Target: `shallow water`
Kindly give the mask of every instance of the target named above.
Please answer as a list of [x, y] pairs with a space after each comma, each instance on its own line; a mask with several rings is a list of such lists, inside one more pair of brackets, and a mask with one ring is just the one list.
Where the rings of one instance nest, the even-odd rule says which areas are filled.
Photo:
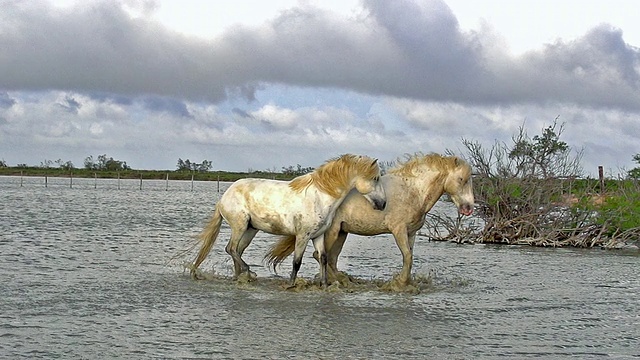
[[[121, 180], [119, 191], [116, 180], [73, 179], [49, 179], [46, 189], [42, 178], [24, 178], [22, 188], [18, 177], [0, 177], [0, 358], [140, 358], [309, 358], [314, 359], [355, 358], [606, 358], [623, 359], [640, 357], [640, 258], [637, 251], [615, 251], [535, 248], [515, 246], [462, 245], [429, 242], [422, 238], [416, 240], [414, 271], [421, 279], [419, 292], [393, 293], [377, 289], [400, 269], [401, 257], [391, 236], [364, 237], [350, 236], [340, 261], [341, 269], [364, 281], [363, 285], [320, 290], [313, 286], [296, 291], [284, 290], [290, 266], [287, 260], [277, 275], [262, 266], [262, 257], [274, 238], [260, 233], [244, 255], [258, 276], [256, 283], [238, 284], [229, 279], [233, 266], [223, 249], [229, 235], [227, 226], [202, 269], [211, 279], [193, 282], [180, 264], [194, 256], [171, 262], [171, 257], [188, 246], [207, 219], [219, 194], [215, 182], [188, 182], [164, 181], [144, 181], [142, 191], [137, 180]], [[309, 245], [300, 275], [311, 283], [317, 270]], [[451, 211], [451, 204], [439, 203], [434, 211]]]

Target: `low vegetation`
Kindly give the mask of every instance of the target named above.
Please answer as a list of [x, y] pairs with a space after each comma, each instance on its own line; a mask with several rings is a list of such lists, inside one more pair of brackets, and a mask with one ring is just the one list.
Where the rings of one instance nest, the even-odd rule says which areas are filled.
[[29, 166], [25, 164], [19, 164], [15, 166], [8, 166], [4, 160], [0, 161], [0, 175], [19, 176], [46, 176], [53, 177], [102, 178], [143, 179], [166, 179], [167, 175], [171, 180], [221, 181], [233, 181], [243, 178], [252, 177], [288, 180], [296, 176], [313, 170], [313, 168], [303, 168], [298, 164], [296, 169], [292, 166], [284, 167], [282, 173], [274, 170], [258, 171], [252, 170], [244, 172], [212, 171], [212, 162], [204, 159], [201, 163], [178, 159], [176, 170], [141, 170], [133, 169], [124, 161], [117, 160], [104, 154], [96, 157], [90, 156], [84, 159], [84, 168], [74, 168], [72, 161], [55, 160], [45, 160], [38, 166]]

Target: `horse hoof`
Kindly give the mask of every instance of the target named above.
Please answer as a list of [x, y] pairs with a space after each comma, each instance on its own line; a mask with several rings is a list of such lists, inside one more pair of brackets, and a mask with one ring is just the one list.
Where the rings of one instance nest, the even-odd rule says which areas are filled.
[[201, 280], [205, 278], [201, 277], [198, 275], [196, 270], [191, 270], [190, 274], [192, 279], [195, 280]]
[[253, 282], [257, 280], [257, 275], [255, 272], [249, 271], [245, 271], [238, 275], [235, 279], [237, 282], [242, 283], [246, 283]]

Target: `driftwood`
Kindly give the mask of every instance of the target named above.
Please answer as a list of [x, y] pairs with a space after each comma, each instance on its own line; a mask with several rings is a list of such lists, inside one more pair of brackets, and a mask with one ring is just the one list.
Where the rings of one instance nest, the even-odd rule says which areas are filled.
[[547, 247], [566, 247], [615, 249], [619, 248], [636, 247], [640, 246], [640, 227], [631, 228], [623, 231], [613, 228], [609, 221], [599, 222], [597, 211], [573, 208], [566, 205], [556, 205], [545, 208], [540, 206], [537, 210], [524, 213], [518, 211], [516, 216], [496, 218], [490, 217], [485, 213], [480, 213], [471, 218], [455, 217], [432, 213], [427, 215], [423, 229], [418, 235], [426, 237], [432, 241], [446, 241], [458, 243], [485, 243]]

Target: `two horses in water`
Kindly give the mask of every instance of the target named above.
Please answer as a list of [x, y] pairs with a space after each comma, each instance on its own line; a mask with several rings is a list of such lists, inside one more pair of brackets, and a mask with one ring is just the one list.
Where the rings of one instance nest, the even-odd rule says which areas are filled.
[[[385, 209], [378, 211], [367, 205], [362, 196], [354, 192], [350, 193], [337, 211], [330, 226], [324, 234], [325, 246], [328, 256], [328, 271], [331, 279], [335, 279], [339, 273], [337, 267], [338, 257], [349, 233], [367, 236], [392, 233], [403, 258], [403, 268], [393, 281], [400, 287], [408, 285], [410, 281], [413, 258], [413, 248], [417, 231], [423, 226], [426, 215], [444, 193], [447, 193], [462, 215], [471, 215], [473, 211], [474, 197], [472, 188], [471, 167], [464, 161], [454, 156], [444, 157], [437, 154], [414, 155], [391, 170], [379, 180], [385, 192], [387, 201]], [[281, 262], [292, 252], [291, 246], [295, 239], [289, 236], [280, 239], [265, 256], [265, 260], [275, 268]]]
[[320, 264], [321, 285], [326, 286], [329, 278], [334, 279], [338, 276], [337, 260], [349, 232], [367, 236], [389, 233], [393, 235], [403, 257], [402, 271], [393, 281], [402, 287], [410, 282], [415, 234], [422, 227], [426, 214], [443, 194], [447, 193], [462, 215], [471, 215], [474, 202], [470, 165], [458, 158], [431, 154], [412, 156], [380, 178], [377, 162], [367, 157], [345, 155], [324, 164], [312, 173], [301, 176], [288, 183], [254, 179], [241, 180], [233, 184], [225, 193], [216, 206], [213, 217], [202, 234], [203, 245], [193, 265], [192, 274], [208, 254], [218, 234], [222, 217], [230, 224], [232, 232], [231, 239], [225, 250], [233, 257], [236, 277], [245, 272], [251, 274], [248, 266], [240, 257], [258, 230], [278, 235], [284, 235], [270, 250], [265, 259], [273, 268], [294, 252], [293, 268], [290, 281], [293, 286], [302, 260], [304, 249], [309, 240], [313, 240], [315, 249], [314, 256]]

